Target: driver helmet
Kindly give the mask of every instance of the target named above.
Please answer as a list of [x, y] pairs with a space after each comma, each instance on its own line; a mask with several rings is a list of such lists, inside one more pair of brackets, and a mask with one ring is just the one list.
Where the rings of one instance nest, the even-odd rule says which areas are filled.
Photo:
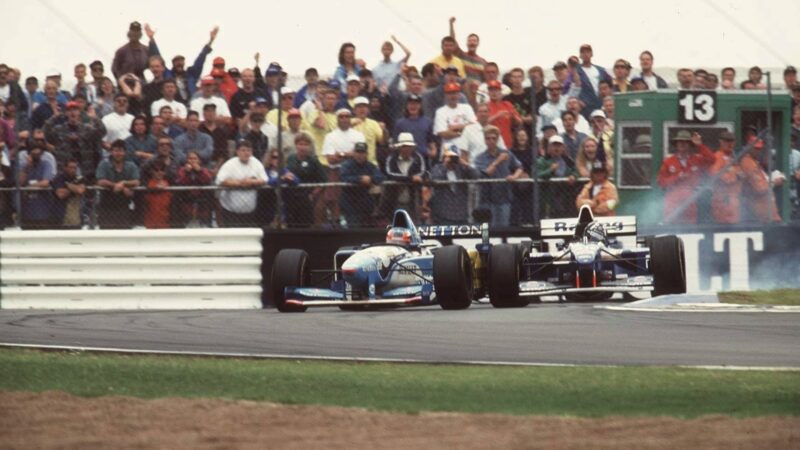
[[386, 238], [386, 244], [411, 245], [411, 233], [408, 229], [400, 227], [393, 227], [388, 230]]
[[588, 241], [599, 242], [606, 242], [606, 232], [602, 224], [597, 222], [591, 222], [586, 228], [584, 232], [584, 236]]

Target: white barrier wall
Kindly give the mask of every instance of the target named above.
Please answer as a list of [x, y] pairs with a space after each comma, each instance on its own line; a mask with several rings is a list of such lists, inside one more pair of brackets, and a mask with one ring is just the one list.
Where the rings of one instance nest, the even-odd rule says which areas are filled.
[[261, 308], [261, 277], [262, 229], [247, 229], [108, 230], [29, 231], [1, 231], [0, 239], [0, 309], [242, 309]]

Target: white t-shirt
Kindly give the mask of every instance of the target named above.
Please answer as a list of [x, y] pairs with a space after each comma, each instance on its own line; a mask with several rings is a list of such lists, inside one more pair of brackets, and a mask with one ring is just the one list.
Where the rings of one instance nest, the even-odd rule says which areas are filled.
[[216, 107], [216, 112], [219, 117], [231, 117], [231, 115], [228, 104], [223, 98], [216, 96], [205, 98], [201, 96], [192, 100], [190, 103], [190, 109], [197, 112], [202, 116], [203, 108], [206, 104], [214, 104]]
[[181, 119], [185, 119], [187, 114], [186, 106], [179, 102], [175, 100], [171, 101], [161, 98], [153, 103], [151, 106], [151, 116], [158, 116], [160, 109], [164, 106], [170, 106], [173, 112], [173, 116]]
[[1, 100], [5, 103], [7, 102], [10, 96], [10, 86], [11, 85], [7, 84], [4, 86], [0, 87], [0, 100]]
[[649, 90], [655, 90], [658, 88], [657, 83], [657, 78], [653, 75], [649, 76], [645, 76], [643, 75], [642, 77], [648, 86]]
[[102, 118], [102, 122], [106, 129], [106, 134], [103, 139], [104, 142], [111, 143], [118, 139], [124, 140], [131, 135], [130, 130], [131, 124], [134, 119], [134, 116], [128, 113], [121, 115], [113, 111]]
[[[452, 108], [447, 105], [438, 108], [435, 114], [433, 130], [435, 134], [448, 130], [450, 125], [455, 125], [477, 123], [477, 119], [471, 106], [467, 104], [459, 104]], [[460, 149], [467, 149], [467, 143], [463, 135], [452, 139], [442, 139], [442, 144], [443, 148], [447, 148], [451, 145], [455, 144]]]
[[[366, 142], [365, 136], [360, 132], [351, 128], [345, 131], [337, 128], [326, 135], [323, 143], [322, 154], [325, 156], [330, 155], [334, 155], [338, 152], [349, 152], [353, 151], [355, 144], [361, 142], [367, 143]], [[340, 165], [330, 165], [330, 167], [337, 167]]]
[[[577, 121], [575, 127], [576, 131], [589, 135], [592, 135], [592, 128], [588, 122], [581, 114], [577, 114]], [[562, 119], [558, 118], [551, 123], [557, 128], [558, 134], [562, 134], [565, 132]]]
[[[476, 100], [478, 104], [488, 103], [490, 100], [487, 83], [483, 82], [478, 88], [476, 92]], [[501, 84], [501, 93], [503, 97], [511, 94], [511, 88], [504, 84]]]
[[[242, 180], [250, 178], [255, 178], [267, 182], [267, 175], [263, 164], [256, 158], [251, 156], [246, 164], [241, 162], [238, 156], [234, 156], [223, 164], [218, 171], [216, 179], [216, 185], [221, 185], [224, 181], [231, 180]], [[219, 198], [221, 206], [226, 210], [235, 213], [242, 214], [251, 213], [256, 209], [257, 203], [257, 192], [255, 189], [251, 190], [240, 190], [234, 189], [220, 191]]]
[[[473, 164], [476, 157], [487, 149], [485, 138], [483, 131], [483, 126], [479, 123], [474, 123], [466, 127], [462, 136], [466, 142], [466, 146], [462, 148], [469, 153], [469, 160], [471, 165]], [[502, 136], [500, 134], [498, 141], [498, 148], [505, 150], [507, 147]]]

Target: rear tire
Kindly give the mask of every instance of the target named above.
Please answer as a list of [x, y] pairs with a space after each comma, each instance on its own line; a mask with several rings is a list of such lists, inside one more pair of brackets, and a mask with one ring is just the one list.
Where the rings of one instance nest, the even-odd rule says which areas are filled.
[[671, 294], [681, 294], [686, 292], [686, 277], [685, 258], [683, 242], [677, 236], [669, 235], [670, 236], [657, 237], [653, 239], [650, 249], [650, 263], [654, 287], [652, 294], [656, 296]]
[[472, 301], [473, 289], [472, 263], [467, 252], [461, 245], [449, 245], [436, 250], [433, 257], [433, 276], [436, 298], [441, 308], [447, 310], [467, 309]]
[[297, 249], [283, 249], [277, 255], [273, 263], [271, 279], [272, 295], [273, 302], [279, 312], [303, 312], [308, 308], [304, 306], [287, 305], [284, 293], [286, 287], [302, 287], [310, 285], [310, 270], [308, 267], [308, 256], [305, 251]]
[[513, 244], [499, 244], [491, 247], [489, 261], [489, 295], [491, 304], [496, 308], [513, 308], [526, 306], [530, 303], [527, 298], [519, 296], [519, 286], [521, 266], [521, 251]]

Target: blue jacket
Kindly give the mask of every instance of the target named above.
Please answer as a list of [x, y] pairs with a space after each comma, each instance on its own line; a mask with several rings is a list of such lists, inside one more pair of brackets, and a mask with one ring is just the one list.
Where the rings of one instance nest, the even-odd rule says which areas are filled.
[[[349, 187], [343, 187], [341, 193], [341, 199], [342, 208], [348, 212], [371, 212], [374, 208], [374, 202], [373, 198], [369, 193], [369, 188], [359, 184], [357, 186]], [[342, 164], [340, 171], [341, 182], [356, 184], [360, 182], [361, 176], [367, 175], [371, 177], [373, 184], [381, 184], [384, 180], [384, 176], [374, 164], [368, 161], [360, 164], [353, 159], [349, 159]]]
[[[602, 102], [594, 91], [594, 90], [588, 77], [582, 66], [578, 66], [578, 72], [581, 82], [581, 89], [578, 97], [585, 105], [581, 112], [581, 113], [588, 121], [592, 111], [602, 108]], [[608, 81], [609, 83], [613, 80], [603, 67], [596, 65], [592, 65], [599, 71], [599, 79]]]
[[[211, 46], [205, 45], [195, 60], [193, 65], [187, 68], [185, 72], [186, 82], [186, 86], [190, 100], [196, 91], [198, 81], [202, 76], [203, 69], [206, 57], [212, 50]], [[148, 47], [151, 55], [155, 55], [162, 56], [158, 47], [155, 41], [151, 40]], [[172, 69], [167, 69], [164, 74], [165, 79], [174, 79], [177, 77]]]

